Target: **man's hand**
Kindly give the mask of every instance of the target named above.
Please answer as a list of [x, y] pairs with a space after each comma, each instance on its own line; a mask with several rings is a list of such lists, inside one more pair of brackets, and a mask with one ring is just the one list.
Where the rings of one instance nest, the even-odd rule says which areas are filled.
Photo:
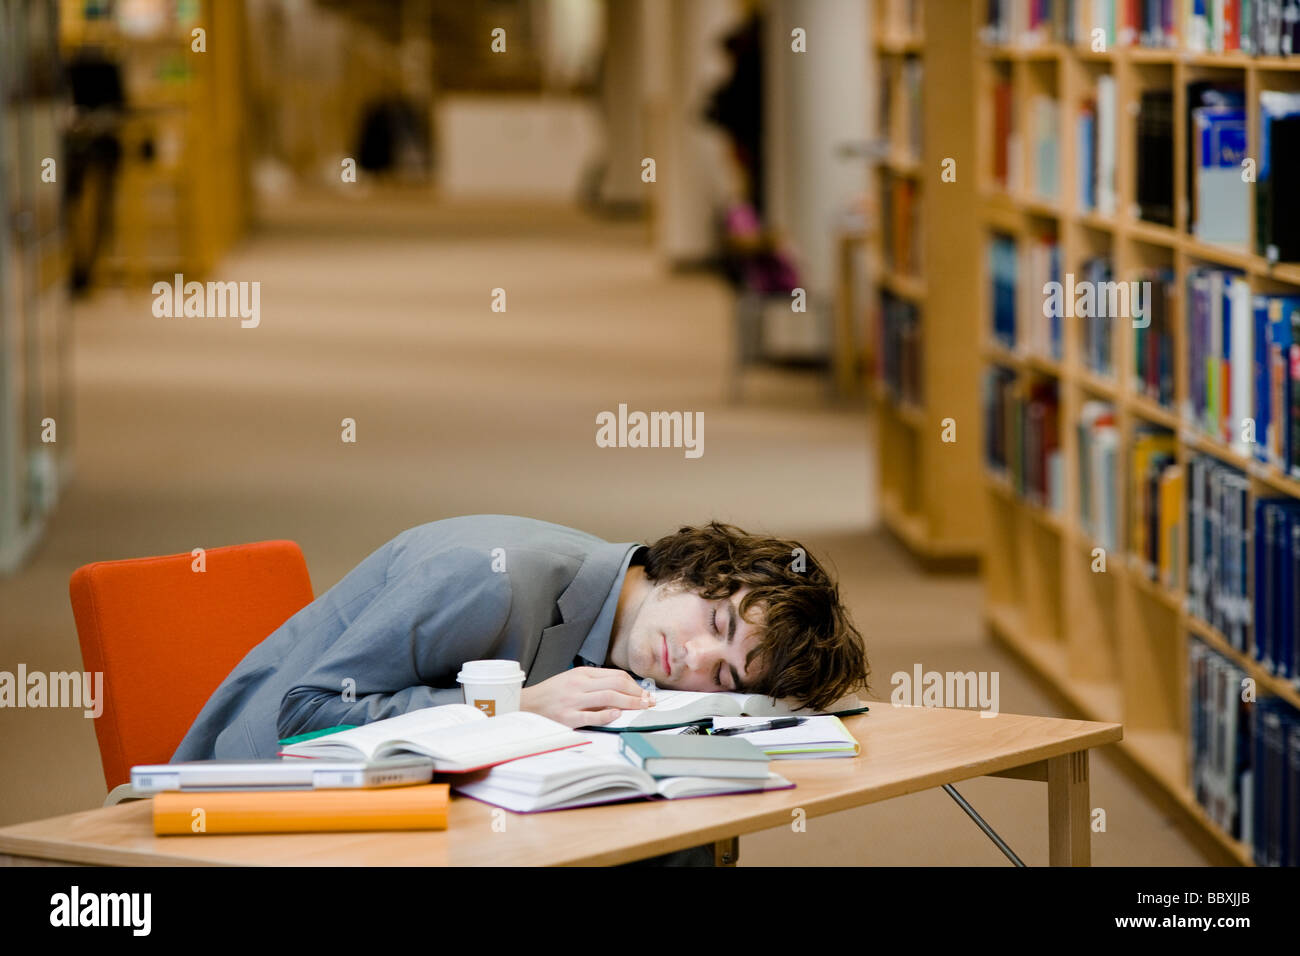
[[643, 709], [653, 704], [653, 698], [646, 692], [624, 671], [609, 668], [575, 667], [533, 686], [521, 689], [520, 710], [535, 712], [571, 727], [603, 725], [615, 720], [624, 709]]

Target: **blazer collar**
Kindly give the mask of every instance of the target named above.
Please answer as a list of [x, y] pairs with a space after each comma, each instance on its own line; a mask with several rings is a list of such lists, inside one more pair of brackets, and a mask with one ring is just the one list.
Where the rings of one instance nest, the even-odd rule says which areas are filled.
[[629, 550], [639, 546], [635, 543], [601, 543], [586, 556], [576, 575], [556, 602], [563, 621], [543, 630], [538, 650], [528, 670], [527, 687], [535, 684], [568, 669], [590, 630], [622, 567], [623, 561]]

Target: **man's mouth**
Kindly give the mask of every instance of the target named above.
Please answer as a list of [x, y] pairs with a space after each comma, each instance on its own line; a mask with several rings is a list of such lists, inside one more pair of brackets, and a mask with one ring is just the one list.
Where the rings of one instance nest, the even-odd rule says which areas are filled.
[[668, 649], [666, 639], [666, 635], [663, 635], [663, 658], [665, 674], [671, 677], [671, 668], [669, 660]]

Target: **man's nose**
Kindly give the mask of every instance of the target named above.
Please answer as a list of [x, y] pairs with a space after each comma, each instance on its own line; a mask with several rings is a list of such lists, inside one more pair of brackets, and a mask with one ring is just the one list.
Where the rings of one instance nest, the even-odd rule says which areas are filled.
[[698, 637], [687, 641], [684, 646], [684, 654], [686, 663], [689, 669], [696, 670], [708, 663], [712, 645], [708, 638]]

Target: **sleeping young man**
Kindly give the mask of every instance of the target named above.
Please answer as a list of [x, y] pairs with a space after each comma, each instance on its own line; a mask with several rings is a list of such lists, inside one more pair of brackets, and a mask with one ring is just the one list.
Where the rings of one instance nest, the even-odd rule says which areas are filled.
[[609, 723], [623, 710], [649, 706], [635, 677], [651, 677], [660, 688], [758, 693], [820, 709], [866, 686], [869, 673], [863, 642], [842, 605], [835, 582], [798, 543], [750, 535], [725, 523], [683, 528], [650, 544], [611, 543], [574, 529], [523, 517], [480, 514], [437, 521], [410, 529], [388, 542], [251, 650], [213, 693], [176, 750], [172, 761], [274, 757], [278, 739], [341, 724], [361, 724], [430, 706], [464, 702], [455, 674], [470, 659], [518, 660], [527, 674], [520, 707], [574, 727]]

